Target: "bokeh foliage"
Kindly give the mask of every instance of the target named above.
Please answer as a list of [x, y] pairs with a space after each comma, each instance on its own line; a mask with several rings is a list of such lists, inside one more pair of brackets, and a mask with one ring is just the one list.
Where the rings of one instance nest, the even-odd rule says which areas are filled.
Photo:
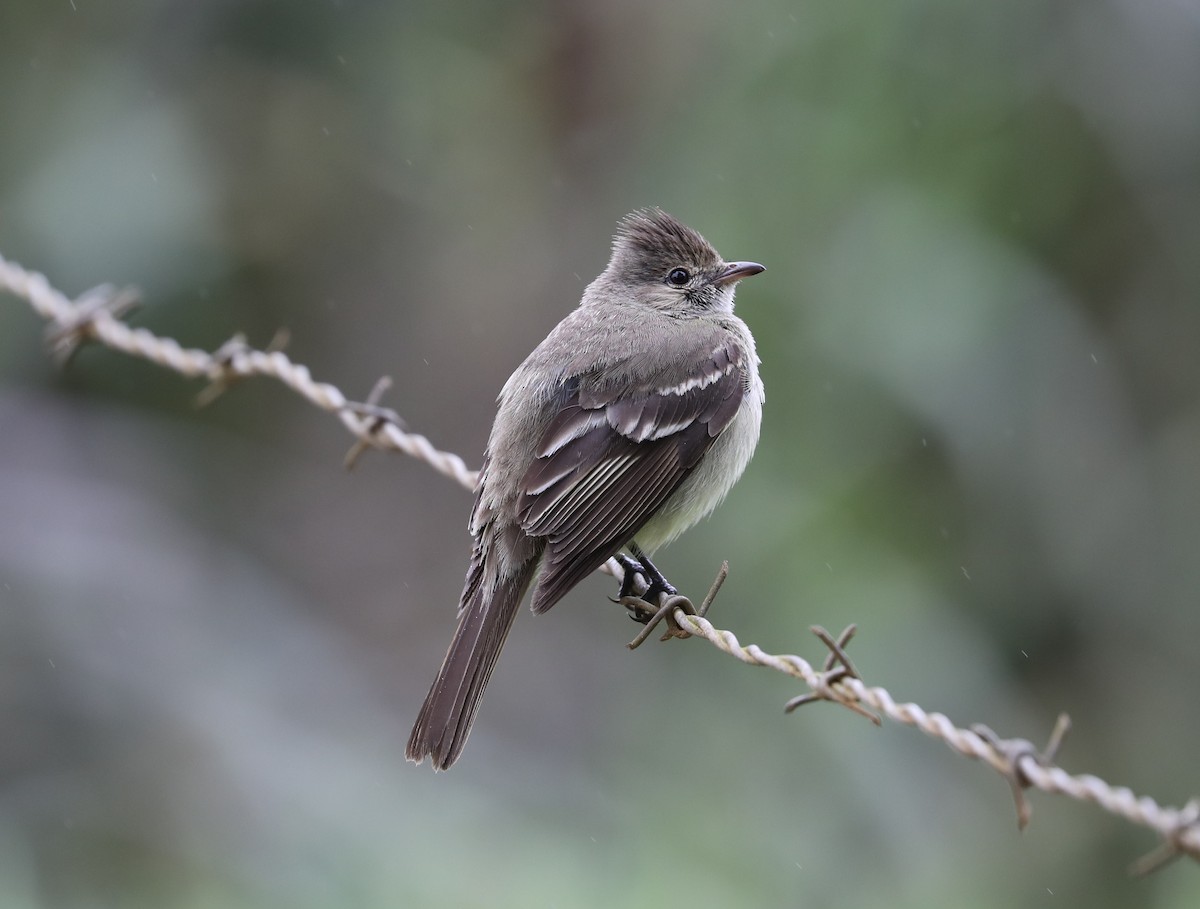
[[[604, 264], [613, 223], [629, 209], [657, 203], [699, 229], [727, 256], [762, 260], [770, 270], [742, 287], [738, 309], [758, 334], [768, 397], [761, 450], [727, 504], [659, 560], [683, 589], [700, 596], [723, 557], [733, 572], [712, 617], [768, 649], [818, 655], [807, 626], [861, 624], [854, 650], [868, 680], [955, 718], [1038, 740], [1063, 708], [1076, 719], [1062, 762], [1177, 804], [1198, 793], [1200, 579], [1200, 19], [1191, 3], [1118, 0], [716, 2], [53, 2], [23, 2], [0, 14], [0, 250], [74, 293], [106, 280], [141, 285], [148, 303], [135, 319], [186, 344], [213, 348], [239, 329], [261, 346], [286, 325], [293, 355], [350, 393], [364, 395], [381, 372], [397, 379], [389, 401], [421, 433], [477, 462], [501, 382]], [[878, 730], [830, 707], [779, 715], [792, 688], [695, 642], [624, 651], [633, 630], [596, 578], [543, 619], [518, 621], [464, 760], [447, 776], [403, 764], [403, 739], [448, 639], [467, 550], [467, 495], [414, 462], [374, 455], [344, 476], [340, 428], [275, 387], [245, 385], [202, 412], [191, 407], [194, 385], [92, 348], [59, 376], [41, 353], [37, 320], [9, 301], [0, 312], [0, 899], [3, 907], [694, 906], [1195, 906], [1200, 890], [1193, 866], [1134, 882], [1122, 870], [1153, 838], [1083, 806], [1036, 797], [1033, 827], [1017, 836], [1005, 784], [909, 730]]]

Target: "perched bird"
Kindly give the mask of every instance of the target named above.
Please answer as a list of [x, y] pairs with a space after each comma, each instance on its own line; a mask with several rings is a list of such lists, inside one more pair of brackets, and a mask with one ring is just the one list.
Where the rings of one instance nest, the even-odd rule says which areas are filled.
[[532, 583], [532, 612], [540, 615], [611, 557], [628, 548], [638, 559], [623, 558], [628, 571], [640, 572], [652, 585], [648, 600], [669, 586], [645, 556], [711, 513], [743, 472], [757, 444], [764, 397], [753, 336], [732, 308], [737, 281], [765, 270], [757, 262], [725, 262], [701, 235], [657, 208], [634, 212], [621, 220], [606, 270], [585, 289], [580, 304], [550, 332], [504, 384], [479, 479], [469, 525], [474, 541], [452, 642], [411, 732], [406, 755], [418, 764], [428, 755], [437, 770], [452, 766], [465, 745], [483, 693], [520, 604]]

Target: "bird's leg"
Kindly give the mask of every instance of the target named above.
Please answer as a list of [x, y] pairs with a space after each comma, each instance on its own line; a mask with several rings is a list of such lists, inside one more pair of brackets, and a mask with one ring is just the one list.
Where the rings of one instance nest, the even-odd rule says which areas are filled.
[[[662, 573], [650, 560], [636, 543], [631, 542], [628, 547], [636, 560], [637, 569], [634, 570], [645, 579], [649, 586], [641, 598], [647, 602], [654, 604], [658, 603], [661, 595], [674, 596], [679, 592], [665, 577]], [[625, 593], [623, 584], [623, 595]]]
[[628, 597], [635, 595], [635, 584], [639, 576], [645, 579], [648, 585], [650, 580], [642, 563], [623, 553], [619, 553], [614, 557], [624, 570], [624, 575], [618, 595], [618, 602]]
[[[639, 637], [638, 642], [674, 608], [682, 601], [686, 603], [686, 598], [679, 596], [677, 590], [651, 561], [636, 543], [630, 543], [628, 547], [633, 556], [618, 553], [615, 558], [625, 571], [617, 602], [625, 605], [631, 618], [648, 627]], [[636, 593], [639, 577], [647, 588], [640, 594]], [[693, 612], [689, 602], [685, 611]]]

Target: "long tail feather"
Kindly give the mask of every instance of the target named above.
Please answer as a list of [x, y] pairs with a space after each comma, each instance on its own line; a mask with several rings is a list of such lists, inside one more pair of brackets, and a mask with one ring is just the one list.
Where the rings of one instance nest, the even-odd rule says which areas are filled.
[[483, 583], [468, 585], [467, 600], [460, 612], [458, 625], [442, 665], [421, 709], [408, 742], [406, 755], [409, 760], [419, 763], [428, 755], [436, 770], [446, 770], [457, 760], [466, 742], [482, 696], [535, 569], [536, 565], [531, 562], [514, 576], [498, 581], [493, 586]]

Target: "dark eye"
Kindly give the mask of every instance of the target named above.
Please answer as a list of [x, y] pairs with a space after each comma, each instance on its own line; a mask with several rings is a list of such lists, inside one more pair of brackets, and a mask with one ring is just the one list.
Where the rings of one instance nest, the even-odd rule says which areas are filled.
[[667, 275], [667, 281], [671, 286], [680, 287], [688, 283], [691, 277], [690, 273], [685, 268], [675, 268]]

